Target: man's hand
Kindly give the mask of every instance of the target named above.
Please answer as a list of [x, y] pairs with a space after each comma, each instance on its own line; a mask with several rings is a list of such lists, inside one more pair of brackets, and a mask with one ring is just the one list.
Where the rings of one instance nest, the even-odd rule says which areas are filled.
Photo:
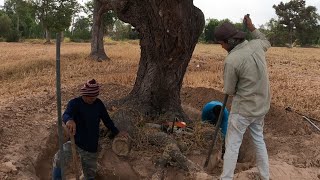
[[129, 134], [125, 131], [120, 131], [117, 136], [118, 137], [124, 137], [128, 138], [129, 136]]
[[114, 139], [115, 137], [122, 138], [122, 137], [127, 138], [129, 137], [129, 134], [125, 131], [121, 131], [116, 135], [113, 133], [111, 133], [108, 135], [109, 139]]
[[72, 134], [74, 136], [76, 132], [76, 124], [74, 120], [68, 120], [66, 124], [67, 127], [71, 136]]
[[256, 29], [252, 23], [252, 22], [251, 18], [247, 15], [245, 15], [244, 18], [244, 22], [246, 22], [246, 25], [247, 27], [251, 32], [255, 30]]

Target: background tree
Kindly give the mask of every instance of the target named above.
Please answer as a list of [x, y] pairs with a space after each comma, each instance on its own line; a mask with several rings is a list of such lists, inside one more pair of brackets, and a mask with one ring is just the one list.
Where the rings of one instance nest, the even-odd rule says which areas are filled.
[[109, 58], [105, 52], [104, 45], [103, 41], [105, 33], [110, 34], [114, 27], [114, 23], [116, 22], [117, 18], [115, 14], [111, 9], [112, 8], [105, 5], [103, 5], [100, 1], [94, 0], [93, 0], [86, 3], [84, 8], [86, 13], [87, 13], [89, 18], [92, 22], [92, 29], [91, 50], [90, 57], [93, 59], [98, 60], [96, 61], [108, 60]]
[[92, 32], [91, 46], [91, 50], [90, 57], [95, 60], [100, 61], [104, 60], [108, 60], [109, 58], [105, 52], [104, 47], [104, 42], [103, 42], [105, 26], [104, 28], [104, 21], [103, 14], [111, 10], [112, 9], [109, 1], [107, 1], [93, 0], [93, 16], [92, 14], [93, 19]]
[[6, 37], [7, 35], [10, 31], [11, 27], [11, 22], [12, 24], [11, 20], [8, 15], [4, 14], [5, 13], [0, 13], [0, 25], [1, 23], [0, 30], [0, 37]]
[[272, 46], [283, 46], [287, 43], [289, 34], [286, 28], [285, 26], [284, 28], [283, 24], [280, 24], [276, 19], [272, 18], [273, 19], [270, 19], [268, 23], [266, 23], [267, 30], [264, 32], [268, 38]]
[[222, 22], [217, 19], [208, 19], [207, 22], [209, 22], [205, 25], [204, 32], [204, 40], [207, 42], [213, 42], [215, 41], [214, 34], [215, 28], [220, 25], [220, 23]]
[[315, 40], [320, 37], [319, 30], [320, 26], [319, 24], [320, 16], [316, 13], [317, 11], [316, 7], [312, 6], [309, 6], [305, 8], [301, 15], [303, 19], [303, 21], [298, 24], [301, 26], [297, 26], [297, 35], [296, 35], [302, 45], [308, 45], [315, 44]]
[[120, 20], [116, 20], [115, 24], [114, 22], [114, 26], [112, 30], [112, 31], [109, 32], [110, 37], [114, 40], [119, 40], [134, 39], [138, 39], [139, 37], [138, 32], [129, 24], [125, 23]]
[[[118, 20], [118, 19], [115, 13], [111, 10], [110, 10], [102, 14], [103, 19], [104, 33], [108, 34], [113, 31], [115, 22]], [[94, 0], [90, 0], [92, 1], [88, 1], [83, 8], [84, 11], [88, 17], [88, 20], [89, 18], [91, 24], [93, 24], [93, 18], [94, 4]]]
[[39, 19], [43, 26], [45, 30], [46, 34], [46, 42], [49, 43], [51, 38], [51, 31], [56, 31], [54, 32], [63, 31], [70, 27], [71, 21], [73, 15], [80, 10], [80, 6], [76, 0], [35, 0], [34, 3], [36, 10], [37, 18]]
[[32, 28], [35, 26], [35, 20], [34, 9], [32, 5], [32, 4], [27, 1], [19, 0], [7, 0], [4, 5], [4, 11], [9, 18], [11, 19], [11, 27], [7, 39], [16, 39], [16, 41], [18, 41], [20, 37], [29, 38], [31, 33]]
[[[243, 23], [234, 23], [232, 22], [228, 19], [224, 19], [220, 20], [216, 19], [208, 19], [206, 24], [205, 27], [204, 34], [204, 38], [205, 42], [214, 43], [212, 42], [217, 43], [214, 37], [214, 32], [216, 28], [217, 27], [221, 25], [222, 23], [227, 22], [228, 22], [234, 25], [238, 30], [243, 31], [244, 31]], [[247, 35], [246, 39], [251, 39], [251, 37], [250, 33], [247, 33]]]
[[320, 45], [320, 28], [319, 26], [317, 33], [318, 36], [317, 37], [315, 40], [315, 44]]
[[292, 0], [286, 3], [280, 2], [280, 4], [273, 6], [279, 19], [279, 23], [283, 25], [287, 29], [288, 35], [289, 43], [292, 44], [294, 37], [297, 37], [301, 44], [302, 45], [312, 44], [312, 42], [317, 36], [317, 32], [319, 28], [318, 22], [319, 20], [319, 16], [316, 12], [316, 8], [314, 6], [310, 6], [306, 7], [305, 0]]
[[36, 15], [38, 19], [42, 25], [42, 26], [44, 30], [46, 39], [46, 43], [49, 43], [51, 38], [50, 29], [50, 9], [51, 8], [50, 4], [53, 3], [53, 0], [36, 0], [32, 3], [34, 3], [34, 7], [36, 8]]
[[71, 41], [78, 42], [85, 41], [89, 41], [91, 38], [91, 28], [90, 19], [88, 17], [84, 17], [82, 16], [78, 18], [77, 19], [75, 23], [74, 23], [71, 31], [73, 31], [69, 34]]

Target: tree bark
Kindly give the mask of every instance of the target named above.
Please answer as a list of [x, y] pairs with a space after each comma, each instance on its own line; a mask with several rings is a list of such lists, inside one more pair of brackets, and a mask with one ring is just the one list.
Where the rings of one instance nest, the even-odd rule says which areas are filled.
[[91, 50], [90, 57], [93, 59], [98, 61], [109, 60], [109, 58], [106, 54], [104, 48], [104, 44], [103, 40], [104, 36], [104, 30], [102, 17], [103, 13], [107, 11], [110, 6], [106, 4], [104, 4], [100, 1], [98, 0], [94, 0], [93, 22], [92, 31]]
[[64, 32], [62, 30], [61, 35], [61, 42], [64, 42]]
[[122, 21], [129, 23], [139, 32], [140, 36], [141, 56], [136, 80], [133, 88], [128, 97], [123, 100], [126, 104], [136, 107], [147, 115], [156, 116], [160, 114], [164, 114], [184, 119], [187, 118], [181, 107], [180, 92], [182, 85], [182, 81], [196, 44], [204, 26], [204, 16], [201, 10], [194, 6], [192, 0], [165, 0], [159, 1], [151, 0], [119, 0], [117, 1], [112, 1], [112, 7]]
[[19, 19], [20, 21], [19, 16], [19, 14], [17, 14], [17, 32], [20, 32], [20, 26], [19, 28], [20, 23]]

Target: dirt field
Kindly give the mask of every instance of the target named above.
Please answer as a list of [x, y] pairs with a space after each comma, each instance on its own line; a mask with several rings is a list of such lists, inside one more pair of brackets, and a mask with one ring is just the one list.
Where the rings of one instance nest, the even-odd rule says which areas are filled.
[[[56, 125], [55, 72], [55, 45], [48, 45], [25, 43], [0, 43], [0, 78], [1, 82], [0, 93], [0, 179], [50, 179], [51, 158], [57, 149], [56, 135], [55, 131]], [[308, 48], [272, 48], [268, 51], [267, 56], [272, 93], [272, 106], [267, 116], [265, 124], [265, 136], [270, 159], [271, 178], [275, 180], [292, 179], [296, 180], [307, 179], [315, 180], [320, 179], [320, 133], [298, 115], [284, 111], [287, 106], [316, 119], [320, 119], [320, 49]], [[62, 105], [66, 105], [67, 100], [78, 95], [78, 89], [88, 78], [95, 78], [103, 85], [101, 99], [107, 102], [125, 96], [131, 89], [135, 79], [140, 53], [138, 42], [132, 41], [130, 42], [111, 42], [106, 44], [106, 50], [112, 61], [98, 63], [86, 59], [90, 49], [90, 44], [77, 44], [67, 43], [62, 45], [61, 69], [62, 73]], [[221, 90], [223, 86], [222, 76], [223, 62], [226, 53], [219, 45], [208, 45], [198, 44], [185, 76], [181, 97], [183, 104], [188, 107], [193, 108], [195, 114], [199, 113], [204, 104], [214, 99], [222, 101]], [[101, 163], [110, 174], [109, 179], [148, 179], [149, 173], [152, 169], [153, 155], [147, 155], [141, 158], [139, 152], [134, 152], [129, 159], [122, 159], [109, 152], [110, 149], [100, 155]], [[250, 165], [237, 169], [236, 179], [256, 179], [257, 169]], [[183, 179], [183, 171], [168, 170], [168, 175], [166, 179]], [[202, 166], [205, 157], [203, 155], [196, 158]], [[110, 144], [108, 140], [103, 139], [101, 143]], [[220, 172], [211, 173], [215, 178]], [[197, 179], [206, 179], [206, 177], [200, 177]], [[313, 121], [319, 126], [320, 122]]]

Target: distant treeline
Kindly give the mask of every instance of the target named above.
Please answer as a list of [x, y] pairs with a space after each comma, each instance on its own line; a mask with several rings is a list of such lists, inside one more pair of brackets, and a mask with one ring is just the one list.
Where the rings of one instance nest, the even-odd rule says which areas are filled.
[[[274, 9], [279, 19], [272, 19], [264, 25], [256, 28], [258, 28], [266, 34], [270, 41], [273, 46], [283, 46], [290, 45], [288, 46], [296, 45], [305, 46], [316, 45], [320, 45], [320, 16], [316, 13], [317, 11], [316, 7], [312, 6], [306, 7], [305, 0], [293, 0], [287, 3], [280, 2], [282, 3], [273, 6]], [[210, 43], [215, 43], [215, 40], [213, 36], [215, 28], [225, 21], [231, 21], [227, 19], [222, 20], [212, 19], [208, 19], [203, 33], [201, 37], [200, 41]], [[233, 23], [239, 30], [243, 30], [243, 23]], [[247, 38], [251, 38], [248, 34]]]
[[[25, 1], [23, 0], [6, 0], [4, 6], [0, 8], [0, 41], [19, 41], [22, 39], [46, 39], [49, 43], [51, 38], [54, 38], [55, 32], [64, 32], [64, 37], [68, 37], [72, 41], [79, 42], [90, 41], [91, 37], [91, 27], [93, 23], [93, 1], [90, 1], [84, 5], [80, 5], [77, 0], [40, 0], [42, 1], [34, 0]], [[304, 46], [320, 45], [320, 17], [315, 6], [306, 6], [305, 0], [292, 0], [286, 3], [281, 2], [277, 5], [272, 5], [278, 17], [277, 19], [272, 19], [263, 26], [257, 27], [266, 34], [273, 46], [299, 45]], [[111, 10], [103, 16], [104, 30], [105, 34], [115, 40], [138, 39], [139, 35], [131, 25], [120, 21]], [[215, 40], [213, 36], [215, 28], [223, 22], [229, 20], [207, 19], [204, 31], [200, 38], [200, 42], [215, 43]], [[243, 30], [243, 25], [240, 21], [239, 23], [233, 23], [238, 29]], [[248, 39], [250, 39], [250, 33], [248, 33]]]

